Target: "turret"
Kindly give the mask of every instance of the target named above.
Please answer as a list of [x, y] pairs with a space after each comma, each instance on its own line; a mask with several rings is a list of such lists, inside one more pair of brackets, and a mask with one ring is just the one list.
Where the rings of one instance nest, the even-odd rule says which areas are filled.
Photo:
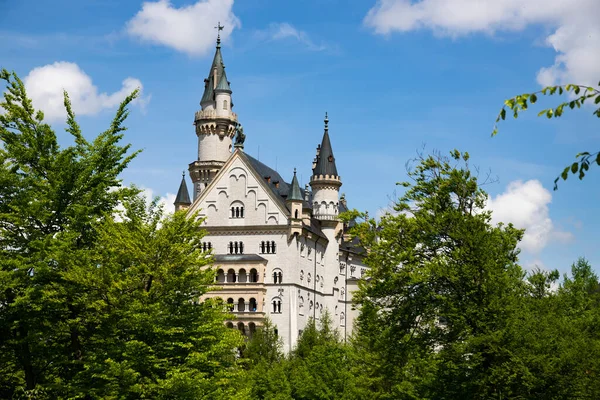
[[286, 204], [290, 212], [290, 237], [296, 233], [301, 234], [302, 228], [302, 208], [303, 200], [302, 195], [298, 181], [296, 173], [296, 169], [294, 169], [294, 174], [291, 185], [289, 193], [286, 199]]
[[185, 171], [182, 174], [182, 180], [179, 188], [174, 202], [175, 210], [176, 211], [188, 209], [191, 205], [191, 203], [185, 179]]
[[230, 156], [232, 151], [232, 141], [238, 124], [236, 115], [232, 110], [232, 92], [225, 71], [225, 67], [221, 53], [220, 36], [218, 36], [215, 54], [208, 76], [204, 81], [204, 92], [200, 102], [201, 110], [196, 112], [194, 122], [198, 143], [198, 154], [197, 161], [192, 162], [188, 167], [193, 184], [193, 195], [194, 199], [207, 187]]
[[321, 144], [318, 148], [318, 153], [311, 178], [310, 184], [312, 188], [312, 192], [313, 216], [317, 219], [323, 221], [337, 221], [338, 216], [339, 198], [339, 189], [342, 184], [340, 177], [337, 172], [336, 164], [331, 145], [328, 130], [328, 118], [326, 112], [324, 123], [325, 123], [323, 139]]

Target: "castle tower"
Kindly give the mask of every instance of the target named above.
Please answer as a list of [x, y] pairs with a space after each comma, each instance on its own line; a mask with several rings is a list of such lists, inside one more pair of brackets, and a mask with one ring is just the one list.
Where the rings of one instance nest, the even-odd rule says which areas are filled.
[[326, 113], [323, 139], [319, 148], [313, 173], [310, 179], [312, 190], [313, 217], [319, 221], [321, 230], [328, 240], [321, 264], [330, 266], [323, 271], [324, 284], [323, 293], [332, 293], [335, 278], [339, 273], [339, 238], [338, 234], [342, 225], [338, 218], [339, 196], [339, 189], [342, 183], [337, 170], [328, 131], [328, 118]]
[[208, 77], [204, 80], [205, 86], [203, 95], [200, 104], [201, 110], [195, 113], [194, 123], [198, 140], [198, 159], [189, 165], [189, 171], [193, 184], [193, 195], [194, 201], [202, 190], [206, 188], [232, 153], [232, 140], [238, 125], [237, 116], [232, 110], [233, 106], [231, 98], [232, 92], [225, 71], [225, 66], [223, 62], [219, 35], [217, 39], [216, 51]]
[[338, 174], [328, 132], [328, 118], [326, 112], [324, 133], [321, 145], [318, 148], [316, 157], [310, 182], [312, 189], [312, 195], [313, 213], [314, 217], [322, 222], [327, 221], [338, 222], [339, 189], [342, 184], [340, 177]]
[[179, 188], [177, 194], [175, 201], [174, 200], [175, 211], [184, 210], [190, 207], [191, 203], [187, 186], [185, 179], [185, 171], [182, 175], [182, 180]]
[[289, 194], [286, 199], [286, 204], [290, 211], [290, 237], [295, 234], [302, 234], [303, 204], [303, 199], [301, 191], [296, 174], [296, 169], [294, 169], [294, 174], [291, 185]]

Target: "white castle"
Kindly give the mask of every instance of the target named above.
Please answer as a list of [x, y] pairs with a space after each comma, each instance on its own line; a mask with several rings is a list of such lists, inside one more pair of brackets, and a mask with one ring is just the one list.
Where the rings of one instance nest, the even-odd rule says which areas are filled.
[[212, 250], [218, 270], [216, 281], [219, 289], [208, 293], [207, 297], [220, 297], [229, 304], [235, 319], [226, 323], [229, 327], [238, 329], [250, 337], [267, 315], [272, 320], [287, 352], [293, 348], [311, 316], [317, 320], [327, 309], [342, 338], [349, 337], [357, 311], [352, 306], [352, 295], [366, 267], [361, 262], [362, 251], [343, 234], [348, 228], [338, 218], [339, 213], [346, 210], [346, 200], [338, 195], [342, 182], [337, 170], [329, 135], [327, 114], [321, 145], [317, 147], [310, 184], [301, 190], [294, 170], [291, 183], [287, 183], [277, 172], [243, 151], [244, 135], [237, 116], [232, 110], [232, 92], [226, 75], [218, 37], [216, 50], [200, 104], [201, 110], [196, 113], [194, 122], [198, 139], [198, 158], [188, 166], [193, 186], [193, 200], [191, 202], [184, 176], [175, 201], [176, 210], [187, 209], [190, 214], [198, 211], [200, 216], [205, 218], [204, 226], [207, 232], [203, 248]]

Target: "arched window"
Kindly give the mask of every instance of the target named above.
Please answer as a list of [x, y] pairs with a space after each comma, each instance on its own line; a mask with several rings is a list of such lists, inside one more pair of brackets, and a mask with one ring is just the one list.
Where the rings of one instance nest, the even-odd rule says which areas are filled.
[[276, 248], [275, 241], [272, 241], [271, 244], [271, 253], [274, 254], [276, 253]]
[[345, 326], [345, 316], [344, 312], [341, 312], [340, 315], [340, 326]]
[[266, 252], [267, 254], [271, 253], [271, 246], [270, 242], [267, 241], [266, 246]]
[[238, 312], [245, 312], [246, 310], [245, 300], [243, 298], [239, 298], [238, 303]]
[[238, 282], [241, 283], [246, 283], [247, 281], [247, 275], [246, 270], [242, 268], [242, 269], [239, 270], [238, 277]]
[[239, 244], [240, 254], [243, 254], [244, 252], [244, 247], [243, 242], [240, 242]]
[[263, 255], [265, 252], [265, 241], [261, 241], [260, 247], [260, 251]]
[[254, 334], [256, 330], [256, 326], [255, 323], [251, 322], [248, 324], [248, 328], [250, 337], [252, 337]]
[[244, 218], [244, 207], [242, 207], [244, 206], [240, 207], [240, 218]]
[[237, 207], [235, 209], [235, 217], [238, 218], [240, 217], [240, 209], [241, 208]]
[[249, 308], [250, 306], [250, 312], [256, 312], [257, 310], [257, 302], [255, 298], [251, 298], [250, 301]]
[[246, 335], [245, 327], [243, 322], [238, 322], [237, 327], [238, 325], [238, 329], [242, 335]]
[[294, 216], [295, 214], [295, 219], [298, 219], [298, 210], [295, 210]]
[[232, 322], [227, 322], [226, 327], [229, 328], [233, 328], [234, 326]]
[[276, 284], [277, 282], [277, 273], [275, 272], [273, 272], [273, 283]]
[[249, 278], [251, 283], [255, 283], [258, 282], [258, 274], [257, 270], [253, 268], [253, 269], [250, 270], [250, 273]]
[[230, 242], [229, 245], [229, 254], [234, 254], [234, 249], [233, 242]]
[[231, 205], [231, 218], [244, 218], [244, 204], [240, 201], [234, 201]]
[[235, 218], [235, 208], [233, 207], [231, 207], [231, 218]]
[[219, 283], [224, 283], [225, 281], [225, 274], [223, 270], [221, 269], [220, 268], [217, 272], [216, 278], [216, 282]]
[[273, 312], [274, 313], [281, 313], [281, 299], [277, 298], [276, 298], [272, 300]]
[[228, 311], [233, 312], [234, 310], [234, 302], [233, 298], [228, 298], [227, 301], [227, 307]]
[[223, 100], [223, 109], [226, 110], [228, 109], [228, 104], [227, 100]]
[[230, 283], [235, 283], [236, 281], [236, 275], [234, 270], [233, 269], [229, 269], [227, 273], [227, 282]]

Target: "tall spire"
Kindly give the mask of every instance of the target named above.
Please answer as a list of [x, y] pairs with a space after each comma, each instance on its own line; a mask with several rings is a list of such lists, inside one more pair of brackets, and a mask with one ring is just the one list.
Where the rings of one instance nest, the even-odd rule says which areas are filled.
[[328, 131], [328, 123], [329, 121], [327, 113], [325, 113], [324, 126], [324, 133], [319, 153], [317, 157], [317, 161], [315, 166], [313, 169], [313, 175], [321, 175], [338, 176], [337, 170]]
[[[225, 68], [221, 52], [221, 46], [220, 31], [224, 28], [220, 23], [214, 28], [218, 30], [217, 42], [215, 54], [211, 66], [208, 77], [204, 80], [205, 84], [204, 92], [200, 104], [203, 105], [214, 100], [214, 91], [221, 83], [225, 74]], [[230, 86], [226, 77], [225, 78], [226, 86]]]
[[291, 201], [297, 201], [302, 202], [303, 199], [297, 177], [296, 170], [294, 167], [294, 175], [291, 184], [291, 186], [289, 194], [286, 200]]
[[191, 203], [185, 179], [185, 171], [182, 174], [182, 179], [174, 204], [177, 210], [182, 208], [186, 208], [191, 205]]

